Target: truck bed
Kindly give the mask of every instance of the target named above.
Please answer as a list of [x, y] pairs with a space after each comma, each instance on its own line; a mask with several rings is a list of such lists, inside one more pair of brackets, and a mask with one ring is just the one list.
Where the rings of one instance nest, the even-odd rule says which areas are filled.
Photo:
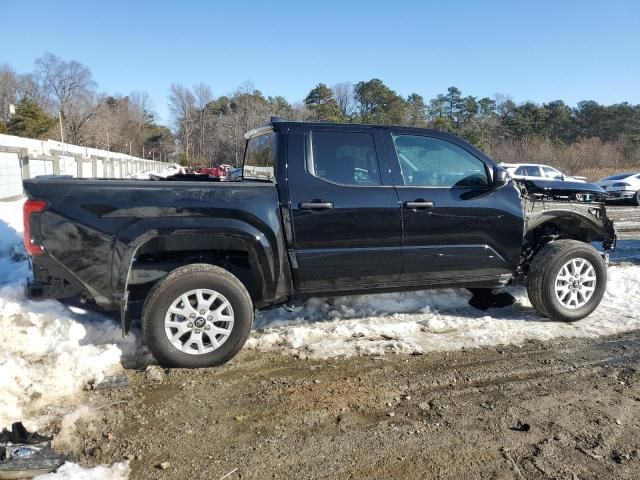
[[273, 274], [280, 275], [278, 268], [281, 264], [280, 252], [284, 252], [277, 188], [273, 183], [254, 181], [226, 182], [127, 180], [106, 179], [96, 180], [47, 177], [24, 181], [24, 188], [29, 198], [46, 201], [48, 205], [45, 211], [38, 216], [32, 229], [32, 236], [42, 242], [46, 255], [34, 257], [34, 273], [37, 280], [39, 262], [45, 262], [43, 275], [63, 276], [69, 280], [70, 288], [80, 288], [102, 306], [113, 308], [117, 306], [119, 297], [125, 293], [129, 269], [139, 247], [153, 238], [193, 238], [195, 233], [240, 226], [249, 235], [261, 238], [271, 256]]

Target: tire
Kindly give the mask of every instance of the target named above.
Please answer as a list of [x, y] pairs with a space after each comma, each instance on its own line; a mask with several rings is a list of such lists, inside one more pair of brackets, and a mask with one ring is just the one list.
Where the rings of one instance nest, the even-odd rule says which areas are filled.
[[[541, 315], [557, 321], [571, 322], [579, 320], [589, 315], [597, 308], [606, 290], [607, 270], [604, 260], [597, 250], [585, 243], [573, 240], [558, 240], [545, 245], [537, 254], [532, 261], [527, 280], [527, 290], [529, 298], [533, 306]], [[595, 286], [590, 279], [592, 274], [595, 278]], [[573, 259], [577, 263], [568, 265]], [[572, 271], [581, 272], [573, 276]], [[566, 281], [562, 278], [567, 278], [574, 281]], [[582, 266], [575, 269], [575, 264]], [[567, 269], [563, 270], [566, 265]]]
[[[143, 309], [142, 323], [144, 342], [160, 364], [166, 367], [197, 368], [221, 365], [233, 358], [245, 343], [250, 333], [253, 321], [253, 308], [252, 301], [244, 285], [228, 271], [216, 266], [205, 264], [192, 264], [174, 270], [152, 288], [147, 296]], [[207, 302], [212, 302], [207, 308]]]
[[632, 200], [632, 204], [636, 206], [640, 206], [640, 190], [638, 190], [635, 194]]

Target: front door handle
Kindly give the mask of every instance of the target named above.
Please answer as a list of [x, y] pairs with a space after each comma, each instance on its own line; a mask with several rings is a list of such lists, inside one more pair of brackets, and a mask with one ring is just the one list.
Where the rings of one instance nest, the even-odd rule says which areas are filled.
[[310, 201], [308, 202], [303, 202], [299, 203], [299, 208], [302, 210], [328, 210], [333, 208], [333, 202]]
[[410, 209], [430, 209], [434, 208], [435, 204], [433, 201], [427, 201], [423, 200], [419, 199], [421, 200], [409, 201], [405, 201], [403, 204], [404, 207]]

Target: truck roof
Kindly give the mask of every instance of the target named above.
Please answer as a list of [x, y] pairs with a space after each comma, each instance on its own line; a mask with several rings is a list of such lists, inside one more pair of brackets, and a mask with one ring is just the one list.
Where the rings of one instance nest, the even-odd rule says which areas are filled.
[[305, 126], [337, 126], [349, 128], [399, 128], [410, 131], [434, 133], [445, 137], [458, 138], [448, 133], [433, 129], [397, 125], [377, 124], [346, 123], [336, 122], [314, 121], [307, 121], [287, 120], [280, 117], [271, 117], [270, 122], [264, 125], [255, 128], [246, 132], [244, 136], [246, 139], [266, 133], [275, 129], [274, 127]]

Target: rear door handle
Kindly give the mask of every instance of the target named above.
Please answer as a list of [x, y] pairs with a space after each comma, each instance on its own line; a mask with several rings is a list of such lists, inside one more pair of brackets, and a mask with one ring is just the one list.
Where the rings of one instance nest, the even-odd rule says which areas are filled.
[[300, 202], [298, 207], [302, 210], [326, 210], [333, 209], [333, 202], [310, 201], [308, 202]]
[[403, 204], [404, 207], [410, 209], [430, 209], [434, 208], [435, 205], [433, 201], [416, 200], [414, 201], [405, 201]]

